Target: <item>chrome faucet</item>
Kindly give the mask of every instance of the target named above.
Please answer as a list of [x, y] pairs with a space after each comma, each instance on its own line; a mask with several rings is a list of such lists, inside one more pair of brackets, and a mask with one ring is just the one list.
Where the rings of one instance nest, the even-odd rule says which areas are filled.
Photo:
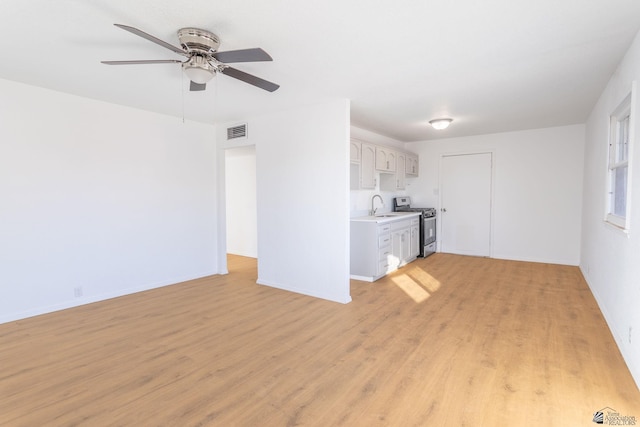
[[377, 194], [373, 196], [371, 200], [371, 205], [370, 216], [374, 216], [376, 212], [377, 208], [374, 208], [374, 202], [376, 197], [380, 199], [380, 201], [384, 207], [384, 202], [381, 196]]

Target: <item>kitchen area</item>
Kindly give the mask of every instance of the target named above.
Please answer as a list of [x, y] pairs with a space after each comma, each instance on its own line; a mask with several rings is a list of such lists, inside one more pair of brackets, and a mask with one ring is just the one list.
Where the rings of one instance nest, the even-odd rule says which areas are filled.
[[350, 174], [351, 198], [350, 239], [351, 243], [350, 260], [350, 278], [372, 282], [421, 257], [426, 257], [436, 252], [436, 209], [432, 207], [417, 207], [412, 204], [411, 193], [413, 180], [419, 176], [419, 158], [417, 154], [406, 151], [400, 147], [379, 143], [373, 143], [352, 137], [350, 144]]

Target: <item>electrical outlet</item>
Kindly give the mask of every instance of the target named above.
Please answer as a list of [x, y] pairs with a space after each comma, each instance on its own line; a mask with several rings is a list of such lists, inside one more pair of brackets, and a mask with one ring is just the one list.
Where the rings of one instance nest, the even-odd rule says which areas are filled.
[[82, 297], [83, 293], [83, 291], [82, 287], [78, 287], [74, 288], [74, 296], [77, 298]]

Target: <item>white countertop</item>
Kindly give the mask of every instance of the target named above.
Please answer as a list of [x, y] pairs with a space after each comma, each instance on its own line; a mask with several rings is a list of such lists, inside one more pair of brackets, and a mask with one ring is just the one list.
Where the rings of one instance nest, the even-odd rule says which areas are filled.
[[369, 216], [355, 217], [350, 219], [351, 221], [366, 222], [373, 222], [380, 223], [391, 222], [411, 218], [409, 217], [419, 216], [421, 212], [391, 212], [389, 213], [382, 213], [375, 216]]

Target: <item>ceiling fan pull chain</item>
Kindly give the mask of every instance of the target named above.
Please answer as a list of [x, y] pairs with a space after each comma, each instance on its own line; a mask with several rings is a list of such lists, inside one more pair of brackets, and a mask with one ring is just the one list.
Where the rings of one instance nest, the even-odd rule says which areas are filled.
[[184, 79], [184, 73], [180, 73], [181, 75], [181, 88], [182, 108], [182, 119], [183, 125], [185, 122], [185, 92], [184, 88], [185, 84]]

